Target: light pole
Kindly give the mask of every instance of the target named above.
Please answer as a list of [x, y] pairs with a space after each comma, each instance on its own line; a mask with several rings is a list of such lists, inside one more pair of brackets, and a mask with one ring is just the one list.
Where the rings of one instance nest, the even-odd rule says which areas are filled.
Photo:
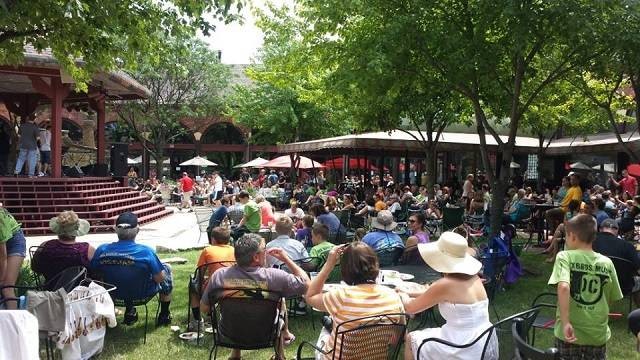
[[150, 136], [150, 132], [148, 131], [143, 131], [145, 132], [141, 132], [142, 140], [143, 141], [142, 146], [142, 177], [146, 180], [149, 176], [149, 164], [150, 162], [148, 158], [148, 154], [146, 146], [147, 146], [147, 142]]
[[202, 133], [198, 131], [193, 134], [196, 142], [195, 147], [196, 156], [199, 156], [200, 150], [200, 141], [203, 134]]

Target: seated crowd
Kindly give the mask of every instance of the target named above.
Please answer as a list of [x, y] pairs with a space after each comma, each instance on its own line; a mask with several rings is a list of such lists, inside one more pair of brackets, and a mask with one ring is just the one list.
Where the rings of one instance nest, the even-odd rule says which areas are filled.
[[[471, 236], [477, 229], [464, 224], [453, 231], [442, 231], [440, 226], [448, 208], [461, 208], [465, 216], [477, 218], [484, 222], [494, 196], [486, 182], [475, 183], [474, 175], [468, 175], [461, 189], [435, 185], [430, 193], [425, 186], [398, 186], [391, 176], [372, 178], [370, 186], [357, 188], [357, 178], [341, 189], [325, 189], [324, 178], [315, 177], [312, 184], [290, 186], [283, 175], [262, 170], [255, 181], [244, 169], [237, 183], [226, 183], [218, 173], [195, 183], [184, 173], [179, 186], [183, 195], [183, 207], [191, 208], [192, 191], [214, 206], [208, 227], [209, 245], [202, 252], [196, 265], [206, 276], [190, 284], [189, 299], [193, 321], [188, 324], [189, 330], [197, 331], [219, 300], [237, 295], [238, 289], [259, 289], [277, 294], [282, 298], [298, 298], [290, 310], [283, 301], [276, 320], [280, 330], [277, 355], [284, 356], [283, 347], [296, 339], [288, 326], [288, 314], [304, 313], [308, 305], [329, 315], [316, 342], [316, 358], [331, 359], [330, 350], [339, 353], [343, 343], [336, 333], [339, 324], [365, 317], [387, 314], [404, 323], [403, 314], [417, 314], [437, 306], [445, 322], [441, 327], [415, 330], [406, 334], [405, 359], [477, 358], [498, 359], [498, 340], [495, 333], [483, 333], [492, 326], [489, 317], [489, 298], [482, 279], [482, 263], [477, 259]], [[630, 197], [627, 191], [614, 193], [597, 184], [583, 191], [576, 173], [564, 178], [560, 189], [538, 195], [529, 187], [511, 187], [505, 195], [506, 205], [501, 215], [504, 223], [517, 225], [530, 221], [540, 203], [559, 206], [541, 214], [552, 228], [553, 237], [543, 240], [554, 268], [548, 284], [557, 286], [559, 309], [554, 334], [561, 355], [591, 351], [602, 354], [610, 335], [607, 324], [608, 302], [619, 300], [623, 292], [631, 294], [640, 306], [640, 276], [634, 276], [640, 268], [640, 260], [632, 244], [625, 240], [634, 236], [634, 220], [640, 212], [640, 197]], [[151, 248], [134, 242], [139, 231], [137, 215], [125, 212], [116, 219], [115, 231], [119, 241], [95, 247], [75, 239], [89, 232], [89, 224], [71, 211], [64, 211], [50, 221], [50, 228], [58, 237], [43, 243], [33, 256], [32, 269], [48, 280], [68, 267], [79, 266], [87, 267], [93, 276], [108, 279], [125, 291], [141, 285], [128, 282], [131, 266], [147, 272], [149, 281], [142, 288], [145, 297], [160, 293], [160, 312], [156, 325], [171, 324], [170, 302], [173, 283], [171, 267], [161, 262]], [[381, 267], [388, 265], [383, 252], [398, 249], [393, 264], [410, 251], [443, 277], [414, 291], [394, 290], [378, 282]], [[602, 297], [597, 299], [592, 314], [577, 305], [580, 290], [571, 288], [570, 267], [574, 262], [597, 265], [584, 276], [602, 276]], [[266, 193], [249, 194], [254, 187], [293, 188], [284, 213], [280, 215]], [[479, 336], [486, 337], [468, 347], [453, 348], [437, 343], [422, 344], [425, 339], [436, 337], [457, 344], [468, 344]], [[618, 274], [610, 257], [628, 259], [635, 274]], [[125, 302], [124, 324], [131, 325], [138, 319], [133, 302]], [[326, 289], [325, 284], [337, 274], [345, 286]], [[17, 229], [2, 229], [2, 246], [15, 235]], [[233, 349], [231, 359], [240, 359], [240, 349]], [[596, 325], [589, 324], [590, 317], [597, 318]], [[621, 183], [611, 178], [612, 188]]]

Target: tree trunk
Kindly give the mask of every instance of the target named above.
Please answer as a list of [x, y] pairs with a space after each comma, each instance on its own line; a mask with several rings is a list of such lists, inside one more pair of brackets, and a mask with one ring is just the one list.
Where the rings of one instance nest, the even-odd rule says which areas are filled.
[[640, 162], [640, 158], [636, 155], [628, 145], [622, 138], [616, 124], [615, 117], [610, 107], [603, 107], [607, 115], [608, 119], [616, 137], [618, 142], [624, 150], [631, 158], [636, 163]]
[[544, 191], [543, 186], [542, 166], [545, 152], [544, 142], [544, 138], [543, 136], [539, 136], [539, 145], [537, 153], [537, 189], [539, 194], [540, 194]]
[[631, 84], [634, 91], [635, 116], [637, 127], [638, 125], [638, 131], [640, 131], [640, 74], [636, 73], [636, 74], [630, 74]]
[[427, 192], [431, 198], [435, 196], [433, 187], [434, 187], [436, 175], [436, 168], [435, 163], [437, 156], [436, 148], [436, 144], [432, 143], [425, 148], [425, 170], [427, 182], [426, 183]]

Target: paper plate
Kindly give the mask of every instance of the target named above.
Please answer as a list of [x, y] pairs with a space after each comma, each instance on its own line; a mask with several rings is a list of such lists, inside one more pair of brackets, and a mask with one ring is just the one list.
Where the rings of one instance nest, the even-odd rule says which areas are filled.
[[[185, 340], [196, 340], [198, 336], [198, 333], [196, 332], [187, 332], [179, 334], [179, 338]], [[201, 338], [205, 335], [201, 333], [199, 336]]]
[[404, 281], [406, 281], [414, 279], [415, 277], [414, 275], [406, 273], [400, 273], [400, 278]]

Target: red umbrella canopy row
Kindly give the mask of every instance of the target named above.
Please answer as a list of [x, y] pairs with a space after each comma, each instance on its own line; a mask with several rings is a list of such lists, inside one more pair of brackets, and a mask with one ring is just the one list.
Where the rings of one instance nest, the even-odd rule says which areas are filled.
[[[349, 169], [366, 169], [374, 171], [377, 171], [378, 169], [372, 162], [365, 158], [349, 158]], [[344, 165], [344, 157], [336, 157], [338, 158], [331, 159], [324, 162], [323, 164], [326, 168], [333, 169], [342, 169]]]

